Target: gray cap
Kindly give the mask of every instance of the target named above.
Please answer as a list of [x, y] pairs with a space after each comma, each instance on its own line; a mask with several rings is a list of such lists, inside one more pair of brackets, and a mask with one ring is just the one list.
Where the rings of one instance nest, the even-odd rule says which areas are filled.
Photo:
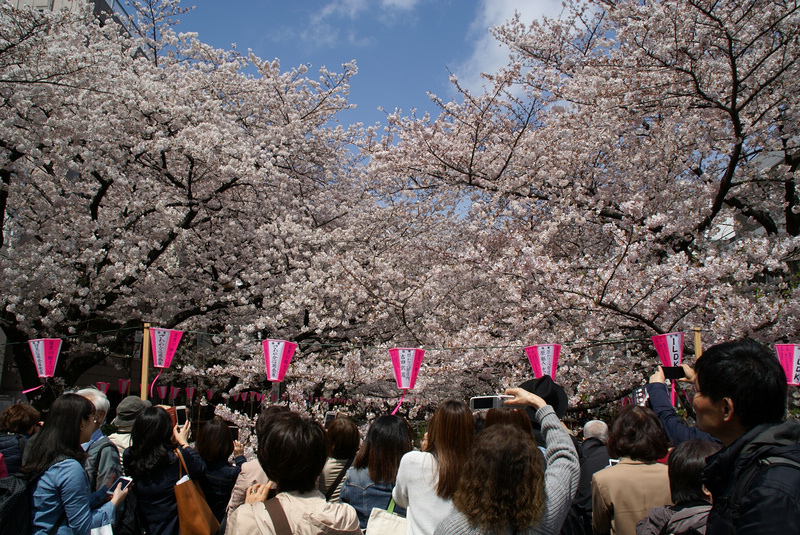
[[131, 395], [122, 400], [117, 407], [116, 412], [116, 416], [112, 422], [113, 425], [119, 428], [133, 427], [132, 426], [137, 416], [145, 409], [151, 406], [150, 401], [141, 399], [140, 397]]

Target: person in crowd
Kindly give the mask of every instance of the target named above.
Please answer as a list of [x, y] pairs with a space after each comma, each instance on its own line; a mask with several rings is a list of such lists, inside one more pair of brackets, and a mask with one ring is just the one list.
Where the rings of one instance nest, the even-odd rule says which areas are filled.
[[[717, 439], [695, 427], [688, 426], [684, 420], [678, 415], [672, 404], [665, 382], [665, 377], [662, 367], [658, 366], [656, 371], [652, 374], [646, 387], [648, 395], [648, 404], [656, 414], [664, 427], [668, 437], [674, 446], [678, 446], [681, 442], [691, 439], [709, 440], [719, 443]], [[694, 383], [695, 377], [694, 370], [687, 364], [682, 365], [684, 370], [686, 382]]]
[[28, 403], [15, 403], [6, 408], [0, 415], [0, 452], [4, 457], [8, 474], [15, 474], [23, 464], [23, 457], [28, 439], [36, 432], [41, 417], [39, 412]]
[[336, 417], [331, 422], [327, 431], [327, 435], [330, 453], [319, 480], [319, 489], [329, 501], [338, 502], [341, 488], [346, 472], [352, 463], [360, 445], [360, 437], [358, 428], [354, 422], [348, 418], [342, 417]]
[[110, 423], [117, 428], [117, 432], [110, 434], [107, 438], [118, 448], [119, 457], [122, 458], [125, 449], [131, 446], [131, 430], [137, 416], [145, 409], [151, 406], [151, 402], [147, 400], [143, 400], [138, 396], [127, 396], [117, 406], [115, 419]]
[[[249, 487], [259, 484], [266, 485], [269, 481], [260, 464], [258, 458], [245, 462], [242, 466], [231, 494], [226, 511], [226, 515], [230, 516], [234, 510], [245, 502], [246, 492]], [[272, 405], [265, 408], [256, 420], [255, 429], [256, 436], [259, 440], [266, 437], [269, 431], [273, 418], [278, 415], [291, 412], [286, 405]]]
[[92, 502], [99, 504], [98, 493], [92, 494], [84, 464], [87, 454], [80, 445], [90, 440], [95, 427], [95, 408], [91, 402], [82, 396], [70, 393], [59, 397], [51, 406], [48, 417], [36, 440], [30, 444], [30, 461], [22, 467], [21, 472], [35, 475], [42, 474], [36, 482], [32, 498], [32, 534], [37, 535], [89, 535], [91, 529], [111, 524], [115, 516], [115, 510], [125, 499], [129, 491], [116, 485], [108, 502], [105, 488], [101, 491], [104, 503], [95, 509], [91, 507]]
[[[521, 384], [519, 387], [544, 399], [547, 404], [552, 407], [559, 420], [564, 417], [568, 408], [568, 397], [563, 387], [554, 382], [550, 375], [543, 375], [542, 377], [526, 381]], [[528, 416], [532, 425], [534, 437], [542, 454], [545, 455], [544, 440], [540, 424], [536, 417], [536, 411], [531, 407], [525, 407], [524, 409]], [[580, 454], [580, 445], [576, 439], [570, 435], [573, 442], [573, 446]]]
[[591, 524], [592, 516], [592, 478], [595, 473], [609, 466], [610, 459], [606, 445], [608, 438], [608, 426], [603, 420], [590, 420], [584, 425], [580, 459], [580, 479], [576, 495], [561, 531], [561, 535], [571, 535], [592, 534]]
[[668, 461], [668, 470], [671, 498], [674, 505], [657, 507], [650, 510], [647, 518], [640, 520], [636, 527], [636, 535], [658, 535], [662, 533], [672, 535], [704, 534], [706, 530], [706, 521], [711, 508], [710, 493], [700, 481], [700, 472], [706, 465], [706, 459], [720, 450], [722, 445], [717, 442], [700, 439], [690, 439], [684, 441], [671, 452]]
[[800, 533], [800, 422], [794, 419], [783, 421], [786, 410], [787, 378], [774, 352], [753, 340], [740, 340], [711, 346], [695, 363], [697, 393], [693, 401], [698, 427], [721, 441], [724, 448], [708, 460], [707, 466], [701, 474], [701, 480], [711, 493], [713, 505], [708, 517], [707, 535], [735, 533], [756, 534]]
[[398, 471], [392, 495], [397, 505], [407, 509], [407, 534], [412, 535], [431, 535], [439, 523], [454, 510], [452, 499], [464, 466], [470, 455], [474, 438], [474, 426], [472, 414], [465, 402], [454, 400], [445, 400], [439, 404], [430, 421], [427, 433], [427, 441], [424, 451], [410, 451], [403, 456]]
[[544, 440], [547, 462], [542, 463], [541, 454], [531, 433], [514, 424], [502, 424], [488, 425], [477, 439], [474, 451], [465, 466], [453, 497], [456, 511], [443, 520], [435, 530], [436, 535], [516, 534], [521, 535], [558, 534], [578, 486], [580, 468], [578, 456], [570, 436], [551, 407], [540, 397], [520, 387], [505, 391], [514, 399], [506, 401], [506, 405], [529, 406], [536, 411], [535, 416]]
[[92, 387], [79, 390], [75, 393], [88, 399], [94, 405], [96, 410], [93, 422], [94, 426], [90, 439], [81, 445], [88, 453], [85, 466], [90, 481], [90, 485], [93, 491], [98, 491], [102, 488], [108, 489], [117, 479], [122, 474], [122, 470], [119, 453], [115, 445], [103, 433], [101, 429], [110, 408], [110, 404], [105, 394], [96, 388]]
[[[206, 464], [206, 471], [200, 482], [205, 498], [211, 510], [220, 522], [223, 518], [233, 487], [245, 461], [243, 445], [233, 439], [228, 423], [219, 417], [215, 417], [201, 425], [196, 443], [196, 450]], [[234, 463], [230, 464], [228, 460], [232, 453], [234, 457]]]
[[533, 437], [533, 430], [531, 422], [527, 414], [524, 410], [518, 409], [511, 407], [501, 407], [499, 408], [493, 408], [486, 411], [484, 429], [499, 424], [510, 424], [518, 427]]
[[123, 454], [123, 463], [127, 473], [133, 478], [133, 493], [137, 501], [140, 518], [146, 526], [148, 533], [163, 535], [179, 535], [179, 529], [176, 498], [174, 492], [174, 487], [178, 480], [185, 474], [177, 454], [181, 454], [187, 467], [191, 479], [200, 481], [206, 469], [206, 465], [198, 453], [188, 446], [189, 422], [182, 426], [174, 426], [170, 415], [160, 406], [146, 408], [136, 419], [132, 428], [131, 445]]
[[656, 462], [667, 455], [670, 444], [662, 425], [651, 409], [638, 406], [626, 406], [611, 426], [607, 445], [609, 454], [612, 458], [619, 458], [618, 464], [596, 472], [592, 479], [592, 524], [595, 535], [617, 534], [622, 535], [634, 535], [637, 521], [647, 516], [650, 508], [671, 503], [667, 465]]
[[[349, 504], [327, 502], [317, 487], [317, 482], [327, 458], [328, 447], [324, 430], [319, 423], [292, 412], [276, 415], [266, 436], [259, 434], [258, 458], [270, 482], [265, 485], [255, 485], [248, 490], [245, 504], [237, 508], [227, 520], [226, 535], [248, 535], [255, 533], [262, 535], [272, 535], [278, 532], [276, 518], [284, 515], [291, 533], [307, 535], [318, 534], [344, 534], [361, 535], [357, 514]], [[279, 492], [276, 497], [267, 501], [268, 492], [275, 484]]]
[[[358, 515], [360, 527], [365, 530], [372, 508], [387, 509], [392, 498], [392, 492], [402, 456], [412, 450], [412, 431], [407, 421], [401, 417], [394, 415], [382, 415], [375, 419], [368, 430], [366, 438], [356, 456], [352, 467], [348, 469], [340, 494], [340, 501], [354, 507]], [[405, 510], [396, 507], [395, 512], [405, 516]]]

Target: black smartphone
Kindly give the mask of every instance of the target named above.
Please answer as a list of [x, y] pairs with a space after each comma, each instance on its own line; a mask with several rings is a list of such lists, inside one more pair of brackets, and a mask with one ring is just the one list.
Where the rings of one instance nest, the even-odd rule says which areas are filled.
[[472, 410], [482, 410], [503, 407], [506, 400], [514, 398], [513, 396], [507, 395], [494, 395], [490, 396], [478, 396], [470, 398], [469, 403], [469, 408]]
[[107, 491], [107, 494], [111, 495], [119, 484], [120, 485], [120, 489], [123, 490], [132, 482], [132, 478], [125, 476], [120, 476]]
[[685, 376], [685, 370], [680, 365], [675, 367], [662, 367], [663, 372], [666, 379], [674, 380], [686, 377]]
[[238, 441], [239, 439], [239, 428], [236, 426], [230, 425], [229, 427], [232, 437], [233, 441]]
[[188, 414], [186, 406], [177, 406], [176, 409], [176, 418], [178, 426], [183, 426], [188, 420]]

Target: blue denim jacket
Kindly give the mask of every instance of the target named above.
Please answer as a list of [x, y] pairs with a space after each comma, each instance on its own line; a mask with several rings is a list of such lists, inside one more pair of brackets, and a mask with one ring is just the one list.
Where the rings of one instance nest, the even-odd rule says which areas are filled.
[[[393, 486], [391, 483], [374, 483], [369, 476], [367, 468], [359, 469], [352, 467], [347, 472], [340, 493], [340, 502], [348, 503], [356, 510], [361, 529], [365, 529], [371, 512], [373, 508], [387, 509], [391, 499]], [[396, 506], [394, 512], [404, 516], [406, 513], [405, 509]]]
[[33, 493], [33, 535], [46, 534], [59, 520], [66, 511], [66, 517], [56, 533], [60, 535], [88, 535], [91, 529], [112, 523], [114, 516], [114, 506], [110, 501], [95, 510], [90, 509], [91, 492], [87, 473], [81, 463], [73, 459], [66, 459], [50, 467], [41, 477], [37, 483]]

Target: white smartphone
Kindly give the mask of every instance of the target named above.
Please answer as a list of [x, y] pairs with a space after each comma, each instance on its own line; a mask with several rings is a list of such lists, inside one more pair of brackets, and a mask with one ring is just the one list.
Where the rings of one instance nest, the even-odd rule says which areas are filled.
[[510, 395], [493, 395], [489, 396], [478, 396], [470, 398], [469, 403], [470, 410], [482, 410], [486, 409], [499, 408], [504, 406], [506, 400], [514, 398]]
[[186, 406], [176, 406], [176, 416], [177, 426], [182, 427], [188, 420], [188, 414]]
[[120, 476], [109, 489], [106, 494], [112, 495], [117, 486], [121, 485], [120, 489], [123, 490], [132, 482], [132, 478], [125, 476]]

